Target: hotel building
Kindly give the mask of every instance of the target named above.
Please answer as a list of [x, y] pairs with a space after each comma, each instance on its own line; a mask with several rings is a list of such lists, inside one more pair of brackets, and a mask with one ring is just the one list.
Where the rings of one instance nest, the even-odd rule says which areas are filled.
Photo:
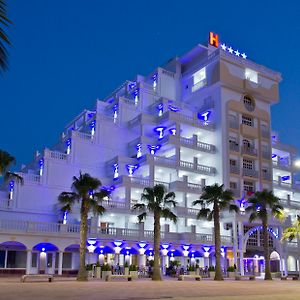
[[270, 219], [269, 236], [272, 271], [285, 273], [299, 270], [299, 245], [297, 241], [280, 243], [283, 228], [294, 221], [300, 209], [300, 187], [295, 184], [293, 163], [296, 153], [294, 148], [280, 143], [278, 135], [271, 131], [270, 107], [279, 101], [278, 85], [281, 80], [281, 74], [248, 60], [245, 54], [217, 41], [217, 35], [211, 34], [208, 46], [198, 45], [182, 56], [173, 58], [147, 76], [137, 75], [134, 80], [127, 80], [104, 100], [97, 100], [94, 109], [85, 110], [67, 125], [56, 145], [37, 154], [33, 162], [23, 167], [19, 174], [24, 178], [24, 185], [11, 181], [0, 193], [0, 273], [54, 273], [59, 274], [77, 272], [79, 265], [79, 230], [80, 216], [78, 204], [69, 215], [61, 213], [57, 198], [62, 191], [70, 191], [73, 176], [78, 176], [80, 170], [100, 179], [102, 183], [111, 193], [111, 197], [102, 202], [107, 212], [101, 216], [89, 215], [89, 231], [87, 263], [104, 262], [123, 265], [125, 261], [143, 267], [153, 258], [153, 219], [150, 215], [144, 223], [138, 223], [137, 212], [132, 211], [132, 206], [139, 201], [144, 187], [162, 184], [170, 191], [175, 191], [178, 204], [175, 211], [178, 217], [177, 223], [162, 219], [162, 265], [164, 269], [175, 258], [184, 266], [197, 263], [202, 267], [214, 265], [214, 251], [213, 222], [196, 219], [199, 207], [191, 205], [201, 194], [203, 186], [218, 183], [233, 191], [241, 212], [237, 214], [222, 212], [221, 224], [223, 268], [235, 264], [242, 274], [264, 272], [261, 223], [249, 223], [245, 209], [248, 199], [254, 192], [264, 189], [272, 190], [279, 197], [287, 215], [286, 224]]

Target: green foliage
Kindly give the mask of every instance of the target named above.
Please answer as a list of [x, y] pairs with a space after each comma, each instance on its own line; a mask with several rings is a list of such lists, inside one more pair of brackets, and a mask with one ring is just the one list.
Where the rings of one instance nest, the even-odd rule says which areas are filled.
[[87, 271], [92, 271], [93, 269], [93, 264], [87, 264], [85, 267]]
[[292, 227], [286, 228], [283, 232], [283, 234], [281, 240], [282, 241], [288, 240], [291, 241], [298, 237], [299, 239], [300, 237], [300, 217], [298, 214], [297, 216], [297, 220], [294, 222]]
[[135, 265], [130, 265], [129, 270], [130, 271], [137, 271], [137, 266]]
[[101, 269], [103, 271], [111, 271], [111, 266], [108, 264], [104, 264]]
[[195, 266], [191, 265], [188, 266], [188, 271], [193, 272], [195, 272]]
[[97, 261], [96, 266], [96, 267], [100, 267], [101, 266], [99, 261]]
[[213, 272], [215, 271], [215, 267], [214, 266], [210, 266], [209, 268], [208, 266], [208, 271]]
[[235, 270], [234, 266], [230, 266], [227, 268], [227, 272], [235, 272]]
[[125, 268], [128, 268], [129, 266], [128, 262], [126, 261], [124, 265]]

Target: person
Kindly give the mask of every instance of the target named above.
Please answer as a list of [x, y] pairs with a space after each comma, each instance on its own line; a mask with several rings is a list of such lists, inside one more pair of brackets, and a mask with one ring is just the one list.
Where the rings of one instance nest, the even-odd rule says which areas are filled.
[[208, 266], [205, 266], [204, 273], [204, 274], [207, 278], [208, 274]]

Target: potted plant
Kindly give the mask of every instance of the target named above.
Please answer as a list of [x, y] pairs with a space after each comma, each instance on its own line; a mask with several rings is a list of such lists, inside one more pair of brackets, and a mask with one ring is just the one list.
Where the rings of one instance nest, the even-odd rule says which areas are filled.
[[229, 278], [234, 278], [235, 276], [235, 270], [234, 266], [229, 266], [227, 269], [227, 273]]
[[210, 266], [208, 269], [209, 275], [210, 278], [214, 278], [215, 276], [215, 267], [214, 266]]
[[101, 267], [99, 261], [96, 263], [96, 276], [95, 277], [99, 279], [100, 277], [101, 279]]
[[195, 268], [195, 266], [191, 265], [189, 265], [188, 268], [188, 274], [191, 275], [196, 275]]
[[129, 274], [133, 276], [133, 277], [137, 279], [138, 277], [138, 273], [137, 266], [135, 265], [130, 265], [129, 270]]
[[104, 279], [105, 280], [107, 276], [112, 274], [111, 270], [111, 266], [109, 264], [105, 264], [101, 267], [102, 275], [102, 279]]
[[88, 278], [92, 278], [93, 276], [93, 264], [88, 264], [86, 265], [86, 269], [88, 276]]
[[124, 265], [124, 275], [129, 275], [129, 266], [127, 260]]

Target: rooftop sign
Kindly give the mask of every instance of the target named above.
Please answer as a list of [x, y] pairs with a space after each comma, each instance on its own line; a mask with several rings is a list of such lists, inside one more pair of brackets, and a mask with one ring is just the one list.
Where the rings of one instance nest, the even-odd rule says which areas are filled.
[[229, 52], [229, 53], [238, 57], [241, 57], [246, 60], [247, 56], [244, 52], [242, 54], [238, 49], [234, 50], [231, 46], [229, 46], [224, 43], [219, 44], [219, 39], [218, 34], [211, 32], [209, 34], [209, 43], [212, 47], [213, 46], [217, 48], [221, 48], [224, 51]]

